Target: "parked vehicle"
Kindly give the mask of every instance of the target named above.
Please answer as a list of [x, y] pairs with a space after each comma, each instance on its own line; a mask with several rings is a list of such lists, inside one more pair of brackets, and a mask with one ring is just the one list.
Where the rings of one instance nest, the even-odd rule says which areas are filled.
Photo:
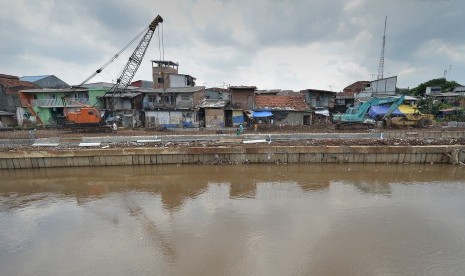
[[405, 114], [405, 117], [401, 117], [389, 118], [386, 119], [385, 122], [386, 127], [410, 127], [427, 128], [431, 126], [433, 124], [434, 120], [434, 115], [430, 114], [423, 114], [418, 111], [418, 112], [411, 114]]

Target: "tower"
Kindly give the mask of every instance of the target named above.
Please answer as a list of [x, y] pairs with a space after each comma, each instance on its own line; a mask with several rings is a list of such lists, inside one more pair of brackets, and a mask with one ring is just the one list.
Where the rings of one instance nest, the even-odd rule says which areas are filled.
[[386, 16], [385, 20], [384, 33], [382, 43], [381, 53], [380, 58], [379, 64], [378, 73], [377, 79], [383, 79], [384, 69], [384, 58], [385, 46], [386, 34], [387, 16]]

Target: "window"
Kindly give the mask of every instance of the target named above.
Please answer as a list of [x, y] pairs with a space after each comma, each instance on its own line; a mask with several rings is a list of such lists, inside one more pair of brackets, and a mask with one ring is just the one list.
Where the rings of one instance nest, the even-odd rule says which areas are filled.
[[148, 101], [153, 103], [154, 102], [159, 102], [158, 97], [155, 95], [152, 95], [148, 96]]
[[336, 99], [335, 101], [336, 105], [345, 105], [345, 100], [343, 99]]
[[190, 96], [188, 95], [181, 95], [180, 98], [182, 101], [189, 101], [190, 100]]

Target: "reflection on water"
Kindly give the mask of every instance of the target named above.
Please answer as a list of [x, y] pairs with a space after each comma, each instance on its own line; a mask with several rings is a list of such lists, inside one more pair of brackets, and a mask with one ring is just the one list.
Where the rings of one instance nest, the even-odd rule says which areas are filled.
[[465, 171], [462, 167], [442, 165], [410, 165], [322, 164], [315, 165], [170, 166], [111, 167], [0, 171], [0, 274], [4, 275], [161, 274], [165, 275], [272, 274], [278, 275], [301, 274], [348, 275], [406, 274], [463, 275], [465, 271]]

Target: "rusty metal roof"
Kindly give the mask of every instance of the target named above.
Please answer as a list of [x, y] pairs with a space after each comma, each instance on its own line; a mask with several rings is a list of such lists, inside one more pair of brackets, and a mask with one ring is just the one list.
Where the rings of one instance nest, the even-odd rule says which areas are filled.
[[130, 92], [120, 93], [117, 92], [113, 93], [108, 93], [103, 96], [105, 98], [133, 98], [142, 94], [143, 93], [135, 92]]
[[4, 87], [6, 91], [6, 94], [12, 94], [16, 93], [20, 90], [23, 89], [27, 89], [36, 88], [36, 85], [30, 82], [20, 80], [19, 77], [15, 76], [0, 74], [0, 85]]
[[134, 91], [145, 93], [192, 93], [199, 92], [205, 89], [205, 87], [203, 86], [195, 86], [193, 87], [176, 87], [161, 89], [162, 88], [154, 89], [137, 89]]
[[275, 96], [277, 95], [255, 95], [255, 110], [269, 110], [292, 111], [310, 111], [311, 109], [305, 102], [304, 95]]
[[200, 108], [223, 108], [227, 105], [229, 101], [228, 100], [218, 99], [203, 99], [199, 105]]

